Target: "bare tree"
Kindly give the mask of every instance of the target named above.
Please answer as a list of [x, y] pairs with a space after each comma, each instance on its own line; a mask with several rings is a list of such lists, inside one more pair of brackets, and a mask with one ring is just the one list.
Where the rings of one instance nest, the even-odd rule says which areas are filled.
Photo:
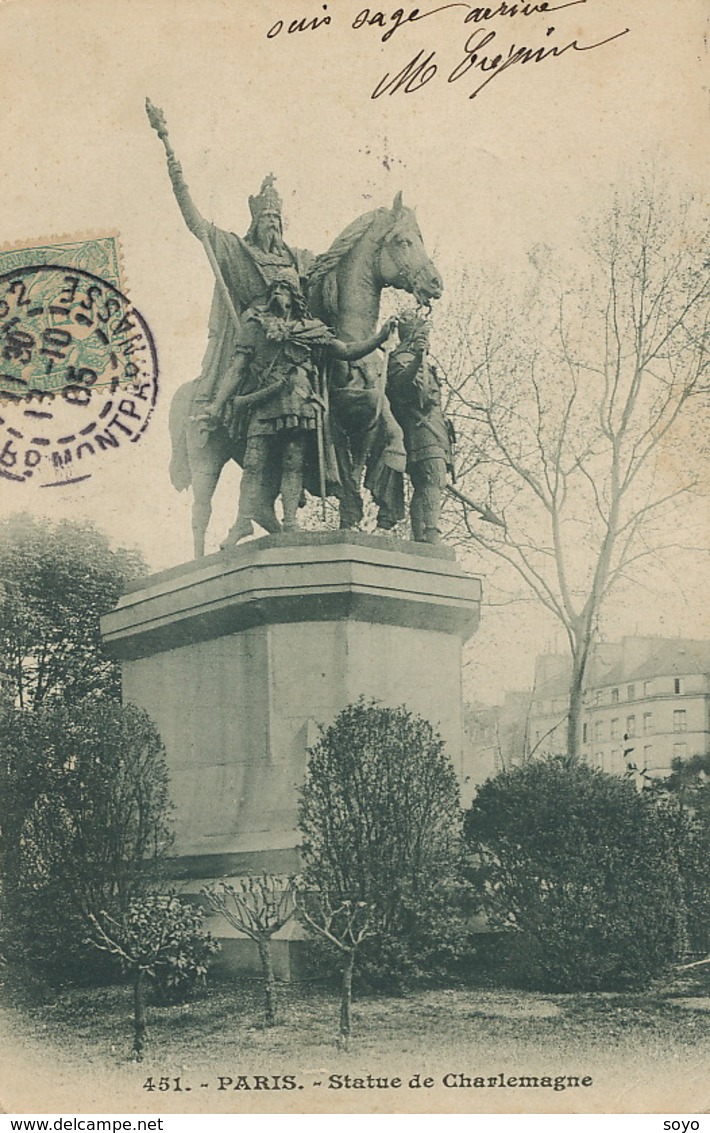
[[219, 947], [209, 934], [202, 933], [202, 911], [190, 907], [175, 895], [150, 894], [135, 900], [118, 920], [104, 910], [88, 911], [86, 919], [89, 930], [88, 942], [97, 949], [116, 957], [131, 976], [133, 991], [133, 1059], [142, 1062], [147, 1036], [146, 1009], [146, 981], [156, 977], [161, 967], [184, 969], [190, 965], [196, 975], [205, 977], [210, 957]]
[[265, 1020], [268, 1027], [275, 1025], [277, 1018], [276, 980], [271, 949], [271, 941], [274, 934], [286, 925], [295, 912], [291, 880], [265, 874], [238, 878], [236, 886], [221, 881], [216, 887], [205, 887], [202, 891], [213, 911], [224, 917], [232, 926], [255, 942], [258, 949], [264, 980], [265, 1002]]
[[532, 276], [514, 300], [508, 286], [486, 293], [485, 285], [463, 292], [438, 327], [438, 346], [448, 372], [450, 410], [458, 426], [461, 486], [476, 500], [483, 500], [505, 521], [505, 528], [482, 524], [465, 505], [452, 519], [452, 535], [505, 567], [563, 625], [572, 660], [568, 723], [568, 753], [579, 753], [581, 711], [592, 646], [605, 598], [622, 582], [638, 578], [643, 566], [682, 544], [673, 510], [699, 487], [692, 408], [707, 389], [709, 291], [706, 253], [693, 201], [677, 202], [649, 183], [623, 201], [617, 198], [566, 268], [556, 266], [548, 249], [531, 252]]
[[362, 901], [354, 901], [339, 895], [334, 902], [327, 890], [319, 890], [312, 886], [302, 885], [296, 889], [296, 901], [297, 913], [303, 924], [315, 934], [333, 945], [342, 954], [341, 979], [341, 993], [338, 1044], [339, 1049], [348, 1051], [352, 1028], [351, 1010], [352, 1004], [352, 985], [357, 951], [365, 939], [376, 932], [374, 911], [371, 905]]

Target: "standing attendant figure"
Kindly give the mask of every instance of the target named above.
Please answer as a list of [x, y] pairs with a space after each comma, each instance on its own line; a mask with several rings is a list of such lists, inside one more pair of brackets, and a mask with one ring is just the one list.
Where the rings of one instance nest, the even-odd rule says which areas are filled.
[[428, 359], [428, 326], [426, 320], [413, 311], [399, 317], [399, 344], [390, 354], [387, 377], [387, 393], [393, 413], [403, 431], [408, 473], [413, 491], [410, 508], [411, 527], [414, 540], [433, 544], [441, 541], [440, 520], [443, 493], [447, 483], [447, 473], [453, 475], [453, 427], [443, 413], [440, 380], [435, 367]]
[[250, 398], [261, 389], [265, 396], [249, 409], [238, 521], [228, 536], [225, 545], [234, 544], [251, 531], [251, 520], [263, 524], [263, 511], [273, 506], [272, 485], [276, 483], [282, 499], [284, 532], [297, 528], [296, 515], [305, 487], [315, 495], [324, 470], [318, 467], [319, 453], [315, 442], [323, 406], [318, 394], [317, 368], [328, 356], [349, 361], [361, 358], [381, 345], [394, 330], [395, 320], [388, 320], [377, 334], [362, 342], [341, 342], [325, 324], [309, 315], [295, 272], [280, 272], [269, 286], [265, 302], [254, 304], [244, 315], [242, 333], [236, 337], [234, 360], [204, 413], [208, 419], [220, 419], [232, 403], [238, 415], [241, 398]]

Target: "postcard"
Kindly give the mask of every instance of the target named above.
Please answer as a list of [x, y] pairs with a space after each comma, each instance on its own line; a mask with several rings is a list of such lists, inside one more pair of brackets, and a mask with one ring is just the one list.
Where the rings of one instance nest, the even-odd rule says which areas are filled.
[[[149, 727], [121, 713], [115, 665], [121, 662], [123, 702], [146, 711], [165, 745], [173, 826], [171, 893], [132, 911], [132, 945], [101, 905], [82, 904], [97, 954], [115, 975], [53, 974], [70, 937], [53, 936], [38, 967], [7, 950], [2, 966], [0, 1106], [8, 1113], [510, 1113], [699, 1112], [707, 1108], [707, 951], [694, 939], [667, 974], [634, 981], [573, 973], [592, 962], [575, 951], [564, 979], [540, 944], [537, 989], [497, 973], [507, 934], [477, 907], [465, 922], [473, 961], [443, 913], [448, 882], [432, 816], [454, 781], [441, 769], [441, 796], [421, 794], [435, 763], [417, 765], [407, 710], [442, 733], [466, 809], [490, 776], [534, 764], [555, 728], [588, 764], [642, 791], [678, 758], [707, 756], [709, 626], [702, 568], [707, 540], [707, 457], [700, 392], [707, 387], [706, 288], [691, 219], [707, 191], [707, 7], [699, 0], [561, 0], [363, 5], [360, 0], [5, 0], [0, 5], [5, 154], [0, 173], [0, 458], [2, 554], [3, 700], [40, 744], [35, 783], [56, 755], [59, 779], [73, 775], [93, 719], [101, 752], [129, 728]], [[328, 892], [298, 846], [359, 829], [346, 762], [379, 709], [402, 760], [395, 775], [375, 743], [368, 800], [392, 773], [392, 809], [363, 844], [383, 863], [400, 833], [405, 840], [366, 900], [343, 884]], [[59, 903], [50, 852], [35, 848], [70, 819], [51, 805], [60, 780], [47, 778], [22, 821], [3, 820], [6, 867], [36, 849], [14, 916], [48, 934]], [[146, 916], [181, 934], [202, 909], [222, 949], [188, 962], [211, 972], [193, 998], [147, 993], [136, 1024], [131, 990], [164, 962], [136, 943]], [[109, 667], [56, 676], [95, 593], [101, 624]], [[635, 349], [648, 426], [629, 437], [618, 382]], [[419, 820], [417, 847], [440, 873], [435, 904], [412, 910], [421, 875], [403, 831]], [[677, 687], [642, 689], [660, 638], [687, 641], [693, 662], [648, 673]], [[643, 290], [649, 264], [630, 248], [646, 217], [668, 280], [659, 291]], [[545, 572], [573, 528], [554, 525], [566, 491], [579, 493], [570, 557], [549, 585]], [[27, 634], [61, 616], [42, 655], [15, 653], [20, 600]], [[593, 249], [612, 266], [612, 299], [594, 323]], [[628, 967], [652, 971], [657, 939], [633, 928]], [[601, 521], [611, 536], [593, 585], [584, 572]], [[618, 328], [628, 315], [642, 336], [667, 321], [649, 356]], [[323, 730], [338, 718], [343, 771], [332, 772]], [[320, 751], [320, 787], [302, 797], [306, 752]], [[653, 764], [654, 725], [668, 709], [667, 762]], [[589, 689], [609, 686], [609, 709], [595, 735]], [[41, 742], [32, 721], [62, 711], [67, 725]], [[530, 691], [544, 669], [552, 690], [533, 721]], [[635, 512], [612, 511], [606, 484], [625, 495], [635, 483]], [[82, 791], [92, 814], [119, 770]], [[646, 847], [646, 867], [662, 889], [668, 859]], [[111, 694], [117, 715], [101, 725], [96, 704]], [[70, 574], [48, 567], [60, 539]], [[507, 725], [520, 756], [507, 760], [501, 735]], [[126, 592], [109, 587], [119, 552]], [[610, 481], [601, 467], [609, 452], [619, 457]], [[572, 656], [577, 669], [554, 670], [557, 655]], [[598, 326], [618, 331], [616, 355]], [[82, 724], [70, 715], [81, 686]], [[642, 883], [630, 903], [652, 901]]]

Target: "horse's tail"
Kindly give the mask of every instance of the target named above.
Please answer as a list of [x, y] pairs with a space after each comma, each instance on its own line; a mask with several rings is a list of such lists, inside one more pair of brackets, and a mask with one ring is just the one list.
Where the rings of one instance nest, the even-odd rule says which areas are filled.
[[187, 440], [187, 426], [192, 404], [195, 382], [191, 381], [180, 386], [175, 393], [171, 402], [169, 416], [169, 427], [172, 445], [170, 467], [170, 479], [173, 486], [177, 491], [184, 491], [189, 487], [192, 481]]

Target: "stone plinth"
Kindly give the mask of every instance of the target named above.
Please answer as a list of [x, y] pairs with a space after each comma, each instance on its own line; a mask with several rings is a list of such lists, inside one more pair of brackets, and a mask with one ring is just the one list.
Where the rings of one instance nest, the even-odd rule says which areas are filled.
[[461, 645], [478, 624], [481, 584], [458, 568], [452, 550], [351, 533], [325, 533], [269, 536], [140, 581], [102, 621], [104, 638], [123, 663], [124, 698], [143, 706], [157, 724], [166, 747], [175, 812], [178, 874], [193, 881], [259, 871], [289, 873], [298, 870], [297, 791], [303, 779], [307, 749], [344, 706], [363, 695], [387, 706], [405, 705], [438, 726], [459, 769], [462, 749]]

